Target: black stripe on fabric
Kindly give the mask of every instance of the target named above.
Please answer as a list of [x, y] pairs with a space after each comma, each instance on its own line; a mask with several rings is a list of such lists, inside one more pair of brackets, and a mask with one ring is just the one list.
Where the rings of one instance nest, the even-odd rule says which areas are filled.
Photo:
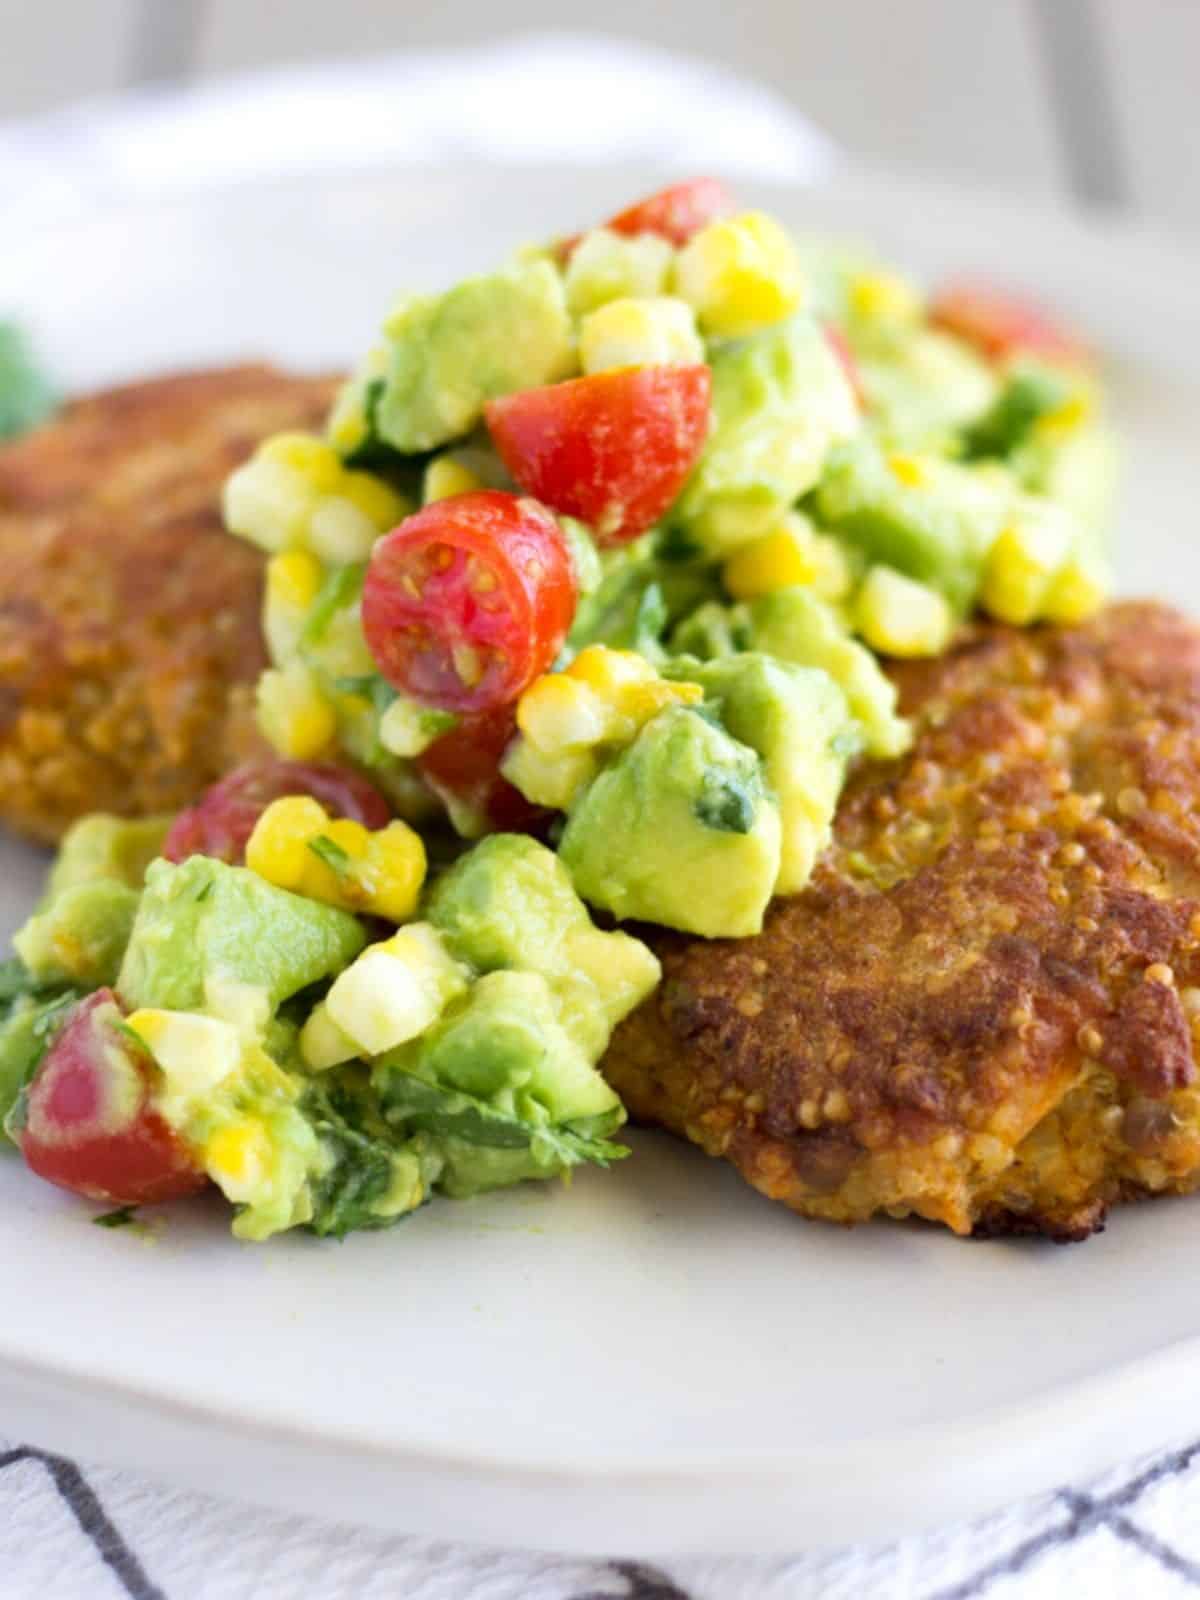
[[45, 1469], [61, 1499], [100, 1558], [112, 1572], [131, 1600], [167, 1600], [164, 1592], [149, 1579], [141, 1563], [105, 1510], [99, 1498], [78, 1467], [65, 1459], [26, 1447], [19, 1447], [0, 1454], [0, 1471], [26, 1461], [37, 1461]]
[[691, 1600], [690, 1596], [659, 1569], [641, 1562], [617, 1560], [606, 1563], [610, 1571], [627, 1585], [623, 1595], [618, 1596], [612, 1590], [590, 1591], [575, 1596], [572, 1600]]

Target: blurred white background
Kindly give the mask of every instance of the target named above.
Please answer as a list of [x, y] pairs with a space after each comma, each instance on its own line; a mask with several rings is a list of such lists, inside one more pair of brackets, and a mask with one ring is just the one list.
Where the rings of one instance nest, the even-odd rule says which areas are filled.
[[0, 0], [0, 122], [149, 81], [195, 82], [236, 71], [404, 49], [480, 43], [531, 30], [588, 28], [709, 58], [770, 85], [826, 130], [853, 159], [985, 183], [1045, 199], [1057, 197], [1122, 209], [1180, 229], [1200, 232], [1200, 3], [1196, 0], [739, 0], [610, 0], [600, 13], [565, 8], [560, 0], [511, 0], [502, 8], [481, 0]]

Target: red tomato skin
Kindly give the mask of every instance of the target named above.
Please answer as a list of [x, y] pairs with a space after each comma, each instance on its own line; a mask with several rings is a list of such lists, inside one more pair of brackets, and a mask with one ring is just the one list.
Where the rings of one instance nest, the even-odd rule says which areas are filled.
[[443, 798], [447, 795], [472, 808], [497, 832], [535, 832], [548, 820], [550, 813], [530, 803], [499, 771], [499, 763], [516, 730], [515, 704], [461, 720], [457, 726], [432, 743], [417, 760], [426, 782]]
[[999, 363], [1015, 355], [1026, 354], [1077, 363], [1086, 361], [1090, 355], [1083, 343], [1060, 326], [1039, 306], [1005, 290], [988, 285], [963, 281], [945, 285], [932, 299], [928, 317], [933, 324], [976, 346], [988, 359]]
[[[367, 644], [381, 674], [401, 693], [425, 705], [471, 716], [510, 704], [558, 655], [574, 616], [579, 594], [574, 567], [563, 532], [546, 506], [501, 490], [481, 490], [437, 501], [408, 518], [375, 544], [363, 589], [362, 618]], [[454, 654], [468, 646], [477, 676], [465, 678]]]
[[[608, 220], [603, 226], [622, 235], [656, 234], [679, 248], [710, 222], [735, 210], [735, 200], [721, 180], [709, 177], [699, 177], [672, 185], [630, 206]], [[559, 242], [558, 253], [565, 263], [570, 257], [583, 235], [576, 235]]]
[[26, 1164], [44, 1180], [94, 1201], [118, 1206], [154, 1204], [197, 1193], [208, 1182], [196, 1159], [153, 1106], [153, 1090], [158, 1070], [150, 1054], [117, 1029], [122, 1014], [115, 993], [105, 987], [85, 997], [73, 1009], [48, 1050], [26, 1093], [24, 1124], [17, 1136]]
[[485, 415], [492, 438], [511, 475], [523, 489], [560, 513], [588, 522], [599, 544], [612, 547], [633, 540], [652, 526], [672, 505], [705, 445], [710, 425], [712, 377], [707, 365], [660, 365], [614, 369], [489, 401]]
[[176, 817], [163, 843], [162, 854], [168, 861], [179, 862], [194, 854], [208, 855], [232, 864], [243, 863], [246, 844], [260, 815], [270, 802], [282, 796], [308, 794], [319, 800], [332, 815], [358, 821], [373, 830], [385, 827], [392, 814], [386, 799], [369, 780], [353, 770], [339, 766], [266, 759], [245, 764], [228, 774]]

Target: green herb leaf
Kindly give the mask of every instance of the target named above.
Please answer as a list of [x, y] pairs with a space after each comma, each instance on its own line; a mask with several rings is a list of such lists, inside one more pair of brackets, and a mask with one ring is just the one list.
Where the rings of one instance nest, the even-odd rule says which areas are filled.
[[137, 1217], [137, 1206], [127, 1205], [97, 1216], [92, 1219], [94, 1225], [108, 1229], [117, 1229], [126, 1227], [135, 1222]]
[[352, 869], [352, 858], [336, 841], [325, 835], [320, 835], [307, 841], [307, 848], [341, 879], [347, 878]]
[[693, 805], [694, 814], [703, 825], [715, 830], [745, 835], [752, 830], [755, 818], [755, 807], [753, 799], [740, 777], [735, 773], [710, 770], [706, 775], [700, 792]]
[[25, 337], [17, 327], [10, 323], [0, 323], [0, 439], [14, 437], [32, 428], [49, 416], [56, 406], [55, 397], [48, 381], [38, 367]]
[[335, 615], [355, 602], [360, 594], [367, 564], [359, 562], [334, 568], [325, 579], [306, 617], [301, 637], [301, 650], [313, 647], [321, 641]]

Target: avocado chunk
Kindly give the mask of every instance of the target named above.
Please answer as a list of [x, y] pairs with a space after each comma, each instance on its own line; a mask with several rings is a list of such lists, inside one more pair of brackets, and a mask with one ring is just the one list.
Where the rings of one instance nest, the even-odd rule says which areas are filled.
[[749, 653], [707, 663], [689, 660], [671, 662], [664, 675], [699, 683], [718, 707], [722, 724], [733, 737], [757, 752], [763, 761], [766, 779], [779, 804], [782, 825], [781, 858], [775, 893], [796, 894], [808, 881], [817, 858], [828, 843], [848, 761], [861, 747], [863, 737], [842, 689], [824, 669], [787, 664], [762, 653]]
[[118, 979], [118, 991], [128, 1007], [200, 1012], [263, 1029], [282, 1001], [311, 984], [339, 973], [365, 945], [366, 936], [360, 921], [345, 911], [275, 888], [249, 870], [196, 855], [178, 865], [156, 860], [147, 872], [145, 889]]
[[985, 553], [1003, 529], [1014, 496], [1010, 480], [951, 462], [923, 456], [903, 470], [871, 441], [859, 440], [839, 451], [830, 463], [813, 500], [818, 520], [859, 548], [870, 561], [882, 563], [940, 590], [960, 615], [970, 609], [978, 592]]
[[173, 818], [165, 816], [131, 820], [103, 813], [95, 813], [82, 818], [71, 826], [63, 838], [47, 879], [43, 909], [61, 892], [75, 886], [100, 880], [113, 880], [137, 891], [142, 887], [147, 867], [158, 856]]
[[675, 706], [660, 712], [583, 792], [572, 810], [558, 850], [581, 897], [621, 918], [637, 918], [709, 937], [743, 937], [760, 931], [763, 914], [779, 875], [781, 830], [779, 810], [766, 789], [758, 755], [729, 735], [706, 711]]
[[6, 1015], [0, 1025], [0, 1135], [6, 1133], [5, 1121], [16, 1105], [23, 1089], [32, 1079], [43, 1057], [80, 994], [78, 990], [72, 988], [53, 992], [37, 991], [31, 979], [29, 989], [8, 1002]]
[[371, 1077], [390, 1125], [404, 1135], [426, 1134], [444, 1161], [437, 1188], [457, 1198], [529, 1178], [549, 1178], [584, 1159], [605, 1163], [625, 1153], [606, 1139], [625, 1119], [620, 1100], [595, 1069], [586, 1050], [565, 1025], [551, 984], [539, 973], [498, 970], [484, 975], [450, 1007], [427, 1034], [376, 1060]]
[[466, 280], [443, 294], [412, 296], [387, 323], [388, 367], [374, 413], [381, 439], [403, 453], [424, 452], [466, 435], [481, 421], [486, 400], [515, 391], [547, 384], [570, 375], [574, 365], [570, 323], [561, 276], [548, 261], [538, 260]]
[[867, 750], [876, 757], [889, 758], [903, 754], [911, 742], [911, 728], [896, 712], [898, 692], [871, 652], [851, 637], [837, 613], [808, 589], [791, 586], [757, 598], [743, 609], [753, 647], [787, 662], [824, 669], [841, 688], [862, 729]]
[[42, 982], [72, 983], [88, 989], [113, 984], [120, 968], [138, 908], [140, 892], [111, 877], [75, 883], [54, 894], [47, 907], [30, 918], [13, 938], [13, 948], [29, 970]]
[[991, 366], [968, 345], [944, 332], [919, 323], [890, 324], [868, 330], [851, 320], [848, 331], [860, 378], [868, 403], [872, 427], [877, 436], [894, 448], [946, 450], [954, 444], [957, 431], [989, 409], [1000, 386]]
[[771, 528], [772, 524], [817, 482], [831, 447], [854, 436], [859, 427], [858, 408], [847, 378], [824, 333], [811, 318], [800, 316], [756, 336], [717, 347], [711, 355], [713, 428], [707, 444], [672, 517], [709, 555], [717, 557]]

